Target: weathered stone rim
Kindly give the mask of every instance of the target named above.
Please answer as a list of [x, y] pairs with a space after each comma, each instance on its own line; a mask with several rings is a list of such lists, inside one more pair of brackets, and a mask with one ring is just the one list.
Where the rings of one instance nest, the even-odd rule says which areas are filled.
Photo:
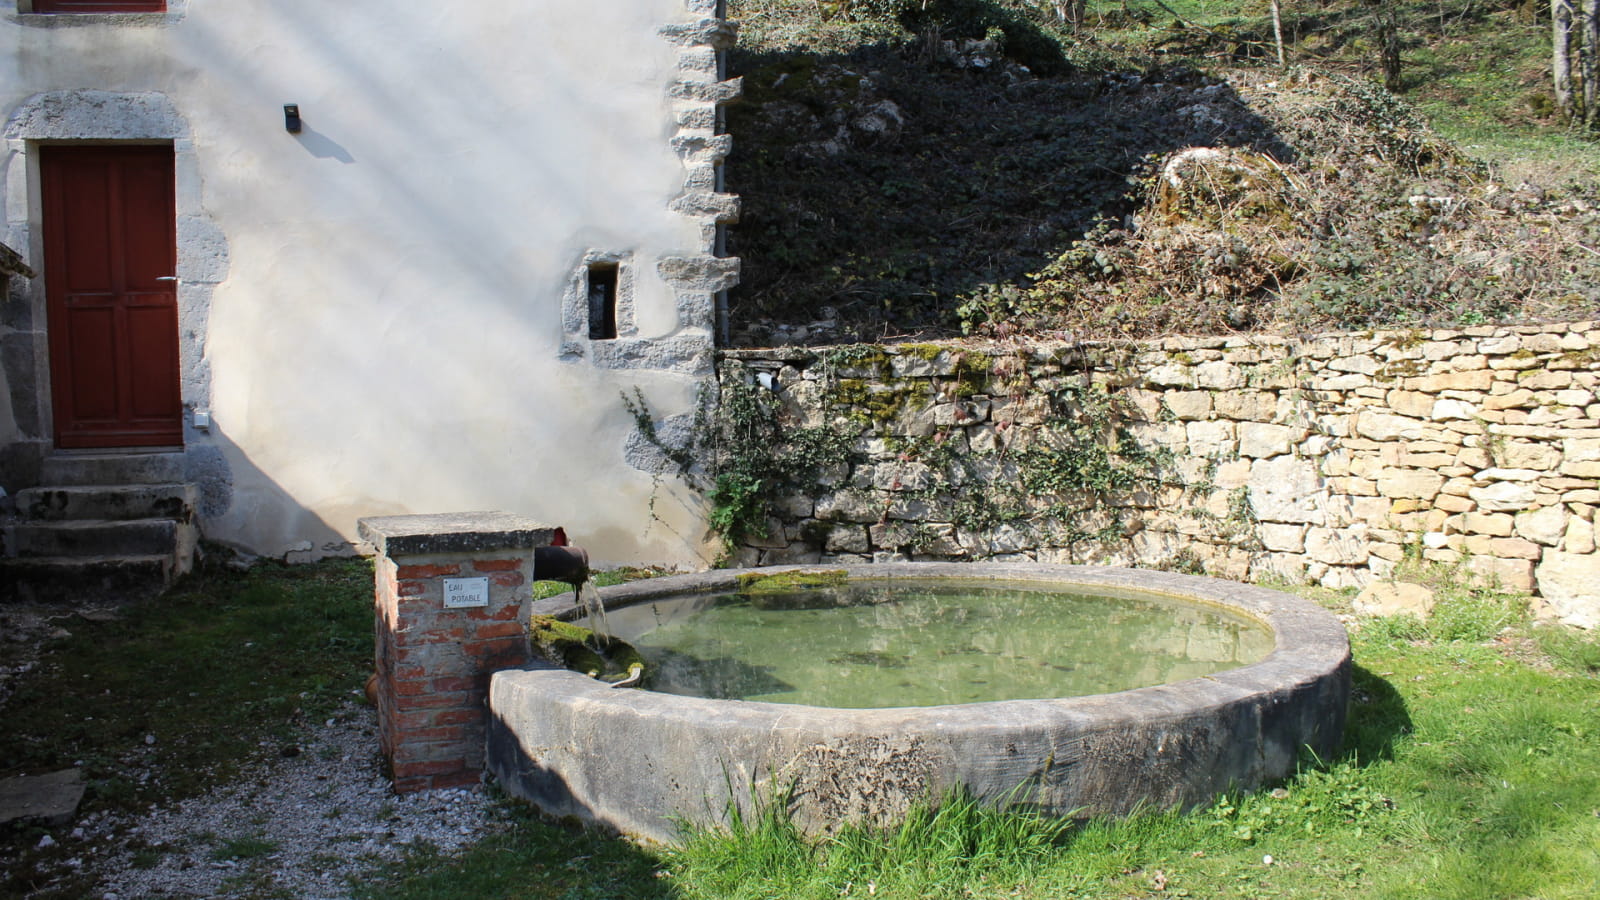
[[[731, 701], [642, 692], [675, 703], [693, 701], [795, 710], [824, 710], [831, 716], [858, 714], [864, 719], [881, 710], [947, 710], [953, 706], [978, 713], [975, 708], [1001, 704], [1062, 706], [1112, 696], [1170, 693], [1174, 689], [1198, 688], [1201, 684], [1254, 689], [1264, 680], [1314, 678], [1349, 658], [1348, 635], [1338, 619], [1312, 602], [1278, 591], [1205, 577], [1158, 571], [1107, 567], [1028, 564], [917, 562], [861, 565], [804, 565], [720, 570], [643, 580], [599, 589], [606, 609], [624, 608], [668, 596], [739, 590], [742, 577], [845, 572], [850, 580], [943, 579], [1044, 584], [1063, 587], [1120, 588], [1223, 607], [1264, 624], [1274, 636], [1274, 650], [1263, 660], [1213, 675], [1103, 695], [1081, 697], [998, 701], [918, 707], [850, 709], [752, 701]], [[562, 617], [582, 614], [567, 593], [535, 602], [532, 613]]]
[[[1341, 744], [1350, 688], [1349, 638], [1335, 617], [1315, 604], [1278, 591], [1202, 577], [1144, 570], [1029, 564], [903, 563], [842, 567], [850, 579], [884, 580], [937, 578], [1058, 585], [1065, 589], [1126, 588], [1227, 608], [1264, 623], [1274, 636], [1274, 650], [1262, 661], [1210, 676], [1115, 693], [1056, 699], [1005, 700], [943, 706], [852, 709], [700, 698], [612, 688], [580, 674], [548, 665], [495, 673], [490, 691], [489, 767], [507, 791], [556, 816], [571, 816], [656, 841], [676, 840], [684, 823], [725, 824], [729, 807], [751, 813], [760, 799], [786, 795], [798, 826], [822, 832], [848, 820], [892, 821], [916, 802], [959, 788], [989, 803], [1017, 803], [1051, 815], [1120, 815], [1142, 808], [1192, 808], [1228, 789], [1252, 789], [1294, 773], [1303, 748], [1330, 759]], [[810, 565], [721, 571], [648, 580], [601, 590], [608, 609], [673, 595], [735, 589], [741, 576], [840, 572], [841, 567]], [[535, 614], [574, 614], [570, 594], [533, 603]]]

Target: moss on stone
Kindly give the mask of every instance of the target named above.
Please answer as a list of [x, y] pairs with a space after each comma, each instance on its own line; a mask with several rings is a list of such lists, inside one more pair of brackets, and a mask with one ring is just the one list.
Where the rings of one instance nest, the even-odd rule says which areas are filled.
[[957, 396], [962, 397], [989, 393], [989, 386], [994, 360], [990, 354], [979, 351], [963, 351], [958, 358], [957, 368], [954, 376], [957, 390]]
[[551, 662], [598, 679], [611, 682], [639, 678], [645, 669], [643, 658], [631, 644], [613, 637], [607, 639], [603, 648], [597, 650], [598, 638], [592, 630], [549, 616], [531, 616], [528, 625], [529, 638], [535, 650]]
[[785, 572], [769, 574], [757, 572], [741, 574], [738, 579], [741, 592], [749, 594], [781, 593], [814, 588], [840, 586], [848, 582], [848, 571], [841, 569], [816, 572]]
[[830, 406], [845, 407], [844, 412], [860, 424], [877, 426], [886, 425], [899, 417], [916, 391], [914, 387], [896, 385], [886, 390], [873, 390], [867, 381], [856, 379], [840, 379], [833, 385]]
[[834, 347], [822, 352], [819, 357], [825, 365], [835, 368], [846, 368], [856, 370], [869, 370], [880, 375], [887, 375], [891, 369], [890, 356], [881, 346], [867, 344], [856, 344]]

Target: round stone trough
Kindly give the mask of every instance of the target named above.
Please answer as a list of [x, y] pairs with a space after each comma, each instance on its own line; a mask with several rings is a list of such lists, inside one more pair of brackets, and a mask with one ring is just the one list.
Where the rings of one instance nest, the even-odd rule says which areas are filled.
[[[1312, 603], [1278, 591], [1201, 577], [1119, 568], [1002, 564], [905, 563], [848, 567], [849, 579], [960, 579], [1049, 585], [1090, 594], [1097, 588], [1133, 590], [1231, 610], [1266, 625], [1275, 647], [1262, 661], [1204, 677], [1110, 694], [906, 708], [846, 709], [690, 697], [611, 687], [579, 673], [543, 665], [497, 672], [491, 680], [487, 764], [504, 789], [556, 817], [572, 817], [646, 839], [672, 843], [685, 823], [726, 823], [731, 803], [748, 814], [756, 804], [786, 798], [796, 823], [816, 833], [849, 821], [893, 822], [912, 805], [960, 788], [987, 802], [1018, 805], [1060, 816], [1123, 815], [1137, 808], [1191, 808], [1229, 789], [1251, 789], [1292, 774], [1303, 747], [1329, 760], [1341, 744], [1350, 687], [1350, 656], [1346, 631], [1333, 615]], [[742, 574], [839, 572], [839, 566], [796, 566], [667, 577], [601, 589], [610, 610], [679, 594], [738, 590]], [[571, 594], [533, 604], [537, 614], [575, 616]]]

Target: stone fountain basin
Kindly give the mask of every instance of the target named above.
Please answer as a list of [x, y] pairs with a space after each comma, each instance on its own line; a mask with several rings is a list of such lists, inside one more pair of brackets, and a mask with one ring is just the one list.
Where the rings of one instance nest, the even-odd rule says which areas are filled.
[[[852, 579], [939, 578], [1045, 583], [1072, 590], [1114, 586], [1224, 607], [1263, 622], [1274, 635], [1275, 649], [1259, 662], [1210, 676], [1111, 694], [908, 708], [846, 709], [687, 697], [611, 687], [577, 673], [543, 664], [495, 673], [490, 688], [489, 768], [507, 792], [558, 818], [570, 817], [666, 844], [680, 836], [683, 824], [714, 825], [727, 822], [731, 803], [749, 814], [757, 803], [783, 796], [800, 828], [820, 833], [847, 821], [892, 822], [916, 803], [961, 788], [988, 802], [1019, 805], [1060, 816], [1123, 815], [1139, 808], [1192, 808], [1230, 789], [1252, 789], [1294, 773], [1302, 747], [1330, 760], [1341, 744], [1350, 689], [1348, 634], [1333, 615], [1313, 603], [1278, 591], [1195, 576], [1116, 568], [1004, 564], [904, 563], [847, 568]], [[741, 573], [838, 572], [838, 566], [798, 566], [674, 576], [601, 589], [608, 610], [677, 594], [737, 590]], [[534, 603], [535, 614], [572, 614], [570, 595]]]

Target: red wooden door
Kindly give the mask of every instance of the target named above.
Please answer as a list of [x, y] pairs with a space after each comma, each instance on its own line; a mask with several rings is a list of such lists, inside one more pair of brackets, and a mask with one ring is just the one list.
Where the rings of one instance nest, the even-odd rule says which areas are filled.
[[176, 446], [182, 441], [175, 269], [176, 253], [173, 152], [169, 146], [42, 147], [41, 162], [46, 287], [54, 422], [58, 448]]

